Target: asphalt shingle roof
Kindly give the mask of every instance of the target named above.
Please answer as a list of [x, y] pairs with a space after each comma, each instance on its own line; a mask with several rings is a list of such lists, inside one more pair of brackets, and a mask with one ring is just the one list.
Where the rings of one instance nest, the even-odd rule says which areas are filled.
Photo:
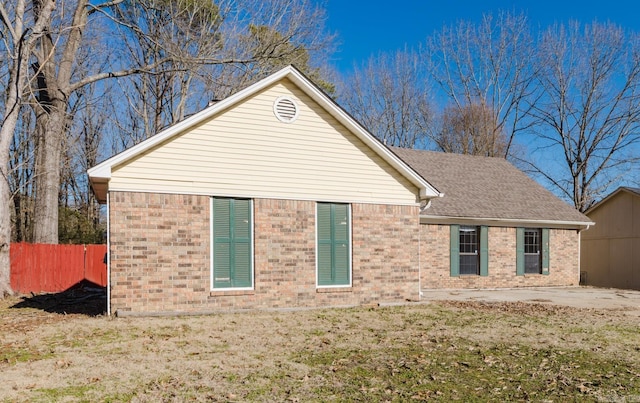
[[484, 157], [390, 147], [393, 152], [444, 195], [444, 197], [433, 199], [430, 206], [423, 214], [431, 216], [483, 219], [528, 220], [590, 223], [590, 219], [568, 204], [561, 200], [503, 158]]

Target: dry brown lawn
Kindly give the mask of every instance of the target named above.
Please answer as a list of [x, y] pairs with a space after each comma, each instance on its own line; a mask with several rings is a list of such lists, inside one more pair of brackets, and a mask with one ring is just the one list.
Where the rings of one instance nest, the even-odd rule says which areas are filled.
[[218, 315], [163, 318], [117, 318], [81, 313], [83, 309], [49, 309], [49, 305], [15, 297], [0, 301], [0, 401], [151, 401], [419, 401], [423, 400], [502, 401], [524, 400], [545, 401], [640, 401], [640, 319], [637, 311], [582, 309], [527, 303], [444, 302], [388, 307], [265, 312], [223, 313]]

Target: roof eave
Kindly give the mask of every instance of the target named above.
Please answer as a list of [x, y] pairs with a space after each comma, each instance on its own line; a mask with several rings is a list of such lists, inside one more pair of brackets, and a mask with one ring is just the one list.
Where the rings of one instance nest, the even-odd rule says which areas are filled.
[[481, 224], [506, 227], [528, 226], [535, 227], [543, 227], [563, 229], [571, 229], [586, 230], [591, 226], [595, 225], [595, 222], [587, 221], [553, 220], [521, 219], [489, 218], [491, 217], [465, 217], [445, 216], [420, 214], [420, 222], [427, 224]]
[[108, 189], [109, 178], [91, 177], [90, 180], [90, 185], [93, 192], [99, 204], [105, 204], [107, 199], [107, 195]]

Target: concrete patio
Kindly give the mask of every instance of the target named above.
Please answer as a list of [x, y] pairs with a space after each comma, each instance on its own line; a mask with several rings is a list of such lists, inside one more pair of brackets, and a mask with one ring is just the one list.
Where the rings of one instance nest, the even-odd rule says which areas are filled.
[[526, 302], [559, 305], [581, 308], [640, 310], [640, 291], [589, 287], [581, 286], [577, 287], [516, 288], [509, 289], [427, 290], [423, 290], [422, 302], [443, 300], [498, 302]]

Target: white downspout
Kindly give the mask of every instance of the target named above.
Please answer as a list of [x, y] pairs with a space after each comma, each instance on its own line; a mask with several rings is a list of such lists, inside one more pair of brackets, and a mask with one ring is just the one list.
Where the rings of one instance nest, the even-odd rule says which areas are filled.
[[111, 193], [107, 192], [107, 235], [107, 295], [107, 315], [111, 317], [111, 310], [110, 291], [111, 287], [110, 262], [110, 194]]
[[[418, 277], [419, 275], [418, 282], [418, 294], [419, 298], [418, 299], [420, 302], [423, 295], [421, 283], [421, 266], [422, 262], [421, 255], [421, 241], [422, 225], [423, 225], [420, 221], [420, 217], [424, 211], [430, 207], [431, 203], [431, 199], [427, 199], [422, 201], [419, 209], [418, 222]], [[441, 192], [437, 197], [442, 197], [445, 195]]]
[[581, 235], [582, 231], [580, 228], [577, 232], [578, 238], [578, 252], [577, 256], [578, 276], [578, 285], [580, 285], [581, 275]]
[[421, 256], [421, 226], [420, 219], [418, 216], [418, 300], [421, 301], [421, 298], [423, 294], [422, 292], [421, 283], [421, 261], [422, 263]]

